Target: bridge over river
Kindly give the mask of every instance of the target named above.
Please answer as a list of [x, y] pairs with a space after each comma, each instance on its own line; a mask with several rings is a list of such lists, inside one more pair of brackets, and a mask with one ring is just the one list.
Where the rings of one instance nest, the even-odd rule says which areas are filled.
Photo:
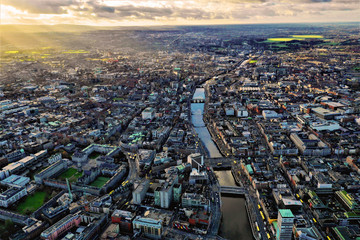
[[222, 194], [226, 194], [241, 195], [243, 196], [248, 193], [247, 189], [243, 187], [231, 186], [220, 186], [220, 191]]
[[205, 166], [216, 168], [231, 168], [232, 164], [233, 162], [234, 164], [235, 159], [231, 158], [219, 157], [221, 158], [205, 158], [204, 161]]

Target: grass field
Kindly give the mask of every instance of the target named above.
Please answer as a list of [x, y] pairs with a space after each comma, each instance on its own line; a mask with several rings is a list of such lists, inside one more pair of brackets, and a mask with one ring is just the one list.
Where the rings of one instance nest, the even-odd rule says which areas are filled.
[[95, 181], [90, 184], [90, 186], [92, 186], [100, 188], [107, 182], [110, 178], [102, 176], [100, 176], [96, 178]]
[[58, 177], [59, 180], [66, 180], [67, 177], [69, 180], [69, 182], [76, 182], [78, 178], [82, 176], [83, 174], [77, 170], [73, 168], [69, 168]]
[[322, 45], [329, 45], [333, 46], [340, 45], [340, 43], [328, 41], [324, 41], [326, 42], [322, 43]]
[[283, 44], [278, 43], [278, 44], [271, 45], [274, 46], [281, 48], [284, 48], [289, 47], [285, 44]]
[[31, 213], [35, 211], [41, 206], [44, 204], [46, 197], [48, 194], [45, 192], [35, 192], [35, 193], [26, 197], [25, 201], [20, 203], [17, 208], [17, 212], [21, 214], [27, 214]]
[[101, 155], [101, 153], [95, 152], [94, 152], [90, 154], [89, 157], [91, 159], [95, 159]]

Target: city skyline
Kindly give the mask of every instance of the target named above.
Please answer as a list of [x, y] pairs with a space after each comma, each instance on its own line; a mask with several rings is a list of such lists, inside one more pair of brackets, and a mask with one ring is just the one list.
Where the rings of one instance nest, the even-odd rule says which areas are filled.
[[155, 0], [0, 0], [0, 166], [0, 240], [61, 240], [141, 240], [228, 240], [329, 240], [360, 239], [360, 0]]
[[170, 1], [151, 1], [147, 0], [135, 1], [127, 1], [105, 0], [101, 1], [91, 0], [69, 0], [65, 1], [55, 0], [37, 0], [33, 1], [17, 0], [3, 0], [1, 4], [1, 24], [51, 25], [60, 24], [68, 24], [102, 26], [136, 26], [159, 25], [184, 25], [229, 24], [274, 23], [332, 22], [359, 22], [360, 10], [358, 0], [314, 0], [300, 1], [280, 0], [276, 1], [260, 0], [256, 1], [242, 0], [230, 0], [220, 1], [216, 0], [206, 1], [202, 0]]

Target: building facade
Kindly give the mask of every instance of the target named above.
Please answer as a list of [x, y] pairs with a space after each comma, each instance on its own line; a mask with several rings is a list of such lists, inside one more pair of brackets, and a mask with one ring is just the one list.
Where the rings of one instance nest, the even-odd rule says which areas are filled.
[[294, 220], [294, 216], [290, 209], [279, 209], [278, 216], [278, 228], [276, 240], [291, 240], [292, 238], [292, 233]]

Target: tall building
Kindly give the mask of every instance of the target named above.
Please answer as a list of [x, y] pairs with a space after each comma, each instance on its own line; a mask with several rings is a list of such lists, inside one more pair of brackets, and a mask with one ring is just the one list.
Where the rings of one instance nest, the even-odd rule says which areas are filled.
[[180, 203], [181, 199], [182, 189], [182, 185], [180, 184], [175, 184], [173, 188], [173, 194], [174, 202], [176, 203]]
[[171, 203], [173, 199], [173, 191], [174, 185], [178, 183], [178, 176], [175, 174], [173, 174], [159, 187], [156, 188], [154, 192], [155, 201], [155, 205], [158, 206], [160, 206], [162, 208], [169, 208]]
[[292, 232], [293, 228], [294, 216], [291, 210], [287, 209], [279, 209], [278, 216], [278, 229], [276, 239], [279, 240], [291, 240], [292, 238]]
[[144, 200], [147, 190], [148, 190], [150, 185], [150, 181], [148, 180], [144, 180], [137, 184], [137, 185], [132, 193], [133, 197], [133, 203], [136, 204], [142, 204], [140, 203]]

